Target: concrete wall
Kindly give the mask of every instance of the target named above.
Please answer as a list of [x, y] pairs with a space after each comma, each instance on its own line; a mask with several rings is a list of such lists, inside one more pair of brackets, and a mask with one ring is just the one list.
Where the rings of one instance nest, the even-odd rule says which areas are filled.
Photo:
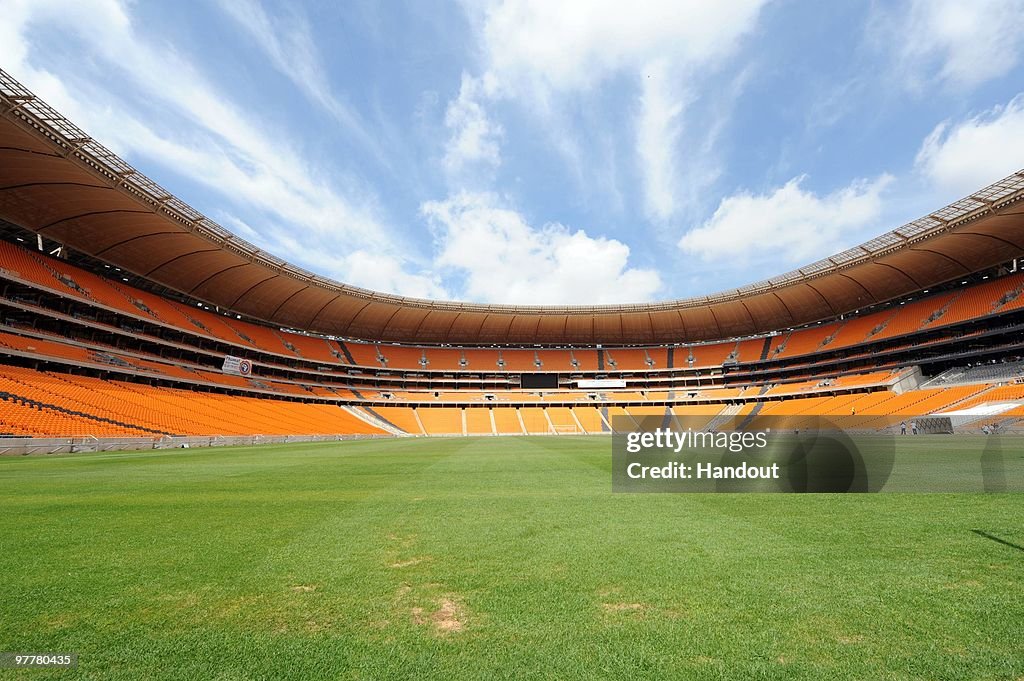
[[57, 454], [84, 452], [123, 451], [137, 451], [182, 448], [230, 446], [248, 446], [266, 444], [339, 441], [389, 438], [393, 436], [371, 435], [340, 435], [322, 436], [206, 436], [140, 438], [96, 438], [92, 437], [50, 438], [0, 437], [0, 455]]

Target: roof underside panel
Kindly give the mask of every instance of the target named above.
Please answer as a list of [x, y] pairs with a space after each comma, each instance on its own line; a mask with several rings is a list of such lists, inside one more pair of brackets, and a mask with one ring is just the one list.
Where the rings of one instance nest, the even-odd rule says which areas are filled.
[[721, 338], [718, 328], [717, 320], [710, 307], [702, 306], [683, 310], [682, 315], [688, 334], [687, 340], [701, 340]]
[[712, 310], [717, 324], [719, 337], [729, 337], [747, 334], [752, 326], [752, 318], [742, 302], [738, 304], [723, 304], [713, 305]]
[[[244, 264], [238, 257], [224, 252], [211, 245], [205, 250], [196, 250], [167, 260], [149, 273], [149, 277], [155, 281], [173, 283], [173, 288], [192, 295], [195, 288], [207, 280], [213, 274]], [[217, 290], [218, 297], [226, 301], [223, 290]]]
[[456, 337], [472, 339], [476, 342], [481, 339], [489, 319], [489, 315], [477, 314], [466, 314], [459, 312], [454, 318], [451, 324], [446, 328], [442, 328], [441, 325], [437, 325], [437, 334], [442, 337], [439, 339], [445, 341], [452, 337]]
[[339, 297], [326, 306], [313, 322], [314, 328], [333, 327], [338, 320], [348, 317], [351, 321], [347, 328], [347, 335], [359, 338], [393, 341], [398, 339], [392, 337], [388, 331], [388, 321], [402, 308], [394, 304], [373, 302], [363, 305], [353, 314], [350, 309], [350, 301], [343, 296]]
[[541, 320], [541, 316], [537, 315], [523, 314], [517, 314], [513, 318], [507, 332], [510, 341], [520, 343], [532, 343], [536, 342], [537, 336], [537, 330]]
[[[1020, 226], [1014, 234], [1014, 230], [1006, 230], [1002, 238], [997, 238], [981, 233], [972, 233], [966, 232], [949, 234], [940, 242], [935, 243], [930, 249], [934, 252], [939, 253], [951, 260], [962, 265], [962, 269], [966, 272], [972, 272], [984, 267], [992, 261], [999, 261], [1002, 255], [1006, 250], [1008, 245], [1020, 241]], [[929, 277], [932, 273], [918, 269], [918, 276], [923, 278]], [[909, 264], [906, 269], [911, 270]]]
[[623, 339], [625, 342], [640, 343], [650, 342], [653, 337], [653, 334], [650, 313], [646, 312], [630, 312], [621, 314], [621, 319]]
[[[484, 343], [499, 343], [506, 342], [513, 319], [512, 315], [502, 314], [485, 314], [478, 332], [475, 336], [467, 335], [467, 343], [477, 342]], [[466, 320], [472, 313], [464, 313], [460, 316], [460, 320]], [[449, 338], [456, 338], [453, 332]]]
[[7, 187], [1, 191], [0, 208], [7, 214], [14, 212], [20, 225], [55, 239], [61, 234], [75, 236], [73, 220], [78, 217], [103, 214], [115, 215], [121, 212], [136, 214], [144, 211], [143, 207], [108, 187], [73, 184], [18, 186], [16, 182], [9, 182], [4, 177], [0, 186]]
[[[80, 230], [87, 243], [94, 239], [97, 256], [102, 258], [122, 262], [131, 262], [134, 266], [131, 271], [145, 277], [169, 261], [196, 252], [196, 240], [184, 231], [156, 231], [159, 227], [167, 227], [155, 213], [144, 215], [134, 215], [130, 226], [126, 227], [121, 235], [113, 229], [105, 216], [97, 215], [76, 221], [74, 231]], [[68, 238], [52, 237], [69, 245]]]
[[[328, 310], [335, 304], [345, 304], [348, 300], [338, 293], [321, 289], [314, 286], [296, 286], [289, 292], [282, 296], [277, 295], [277, 289], [281, 287], [276, 285], [265, 295], [274, 297], [272, 302], [264, 296], [262, 290], [255, 290], [245, 297], [245, 303], [251, 307], [253, 311], [268, 310], [272, 304], [275, 308], [269, 312], [273, 317], [282, 319], [282, 325], [298, 329], [313, 329], [320, 319], [333, 319]], [[337, 326], [330, 332], [339, 335], [345, 335], [337, 331]], [[350, 323], [355, 313], [349, 315], [346, 322]], [[364, 302], [357, 310], [370, 304]]]
[[833, 316], [842, 311], [847, 311], [860, 308], [878, 301], [871, 291], [860, 284], [854, 271], [830, 274], [809, 284], [808, 288], [817, 294], [819, 309], [823, 311], [826, 316]]
[[[158, 215], [148, 211], [132, 212], [127, 211], [118, 213], [104, 213], [84, 216], [45, 231], [44, 235], [80, 250], [82, 245], [90, 245], [99, 258], [116, 260], [133, 264], [132, 272], [144, 276], [172, 258], [194, 252], [196, 247], [196, 241], [191, 235], [170, 225]], [[215, 248], [212, 243], [207, 248]]]
[[239, 300], [257, 290], [258, 285], [274, 276], [261, 268], [243, 262], [233, 266], [218, 269], [207, 274], [206, 278], [195, 285], [191, 292], [196, 298], [205, 299], [213, 297], [221, 297], [227, 300]]
[[0, 138], [0, 148], [5, 148], [5, 163], [0, 172], [4, 187], [19, 186], [27, 187], [38, 186], [52, 186], [62, 184], [81, 184], [110, 188], [108, 184], [77, 167], [67, 163], [66, 159], [59, 156], [11, 148], [12, 142]]
[[388, 323], [387, 330], [389, 337], [405, 339], [411, 338], [415, 339], [417, 331], [429, 312], [429, 309], [419, 308], [399, 308], [396, 313], [392, 316]]
[[912, 247], [907, 251], [912, 256], [901, 261], [894, 256], [887, 261], [904, 271], [915, 281], [947, 281], [966, 274], [961, 258], [955, 259], [933, 249], [927, 243], [919, 247]]
[[[666, 312], [653, 313], [649, 315], [652, 329], [652, 333], [654, 337], [667, 338], [685, 338], [686, 336], [679, 310], [664, 311]], [[600, 342], [600, 337], [598, 337], [596, 342]]]
[[[847, 276], [861, 286], [867, 293], [869, 304], [875, 304], [914, 291], [918, 285], [900, 269], [882, 260], [861, 265], [846, 272]], [[836, 314], [843, 311], [836, 309]]]
[[786, 328], [794, 323], [788, 311], [779, 298], [772, 293], [768, 293], [751, 296], [743, 301], [752, 319], [755, 328], [766, 331]]
[[586, 342], [596, 342], [593, 331], [594, 321], [592, 316], [580, 315], [575, 316], [569, 316], [565, 318], [563, 335], [588, 339], [590, 340]]
[[622, 338], [622, 331], [621, 316], [618, 314], [597, 314], [593, 316], [593, 342], [599, 343], [606, 342], [611, 342], [601, 339]]
[[[48, 156], [55, 160], [61, 158], [50, 142], [43, 137], [28, 131], [21, 127], [13, 125], [5, 125], [0, 128], [0, 147], [9, 150], [5, 155], [13, 165], [17, 163], [17, 159], [22, 159], [34, 156]], [[34, 163], [25, 169], [26, 177], [30, 177], [36, 168], [43, 168], [43, 159], [39, 158], [39, 163]], [[65, 170], [78, 172], [75, 167], [65, 165]]]
[[[565, 315], [540, 315], [535, 336], [537, 342], [543, 342], [542, 338], [555, 337], [561, 337], [567, 334], [567, 321], [569, 317]], [[583, 337], [588, 334], [582, 334]]]

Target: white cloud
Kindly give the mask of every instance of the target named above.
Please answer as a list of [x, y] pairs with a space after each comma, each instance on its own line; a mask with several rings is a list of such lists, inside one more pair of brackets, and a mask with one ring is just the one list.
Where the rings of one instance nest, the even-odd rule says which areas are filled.
[[265, 239], [271, 239], [275, 231], [300, 231], [306, 235], [310, 246], [342, 239], [354, 240], [361, 244], [373, 243], [382, 248], [388, 248], [385, 227], [375, 220], [372, 205], [361, 205], [338, 194], [327, 180], [308, 175], [297, 166], [294, 174], [254, 158], [244, 149], [225, 144], [211, 135], [204, 143], [192, 143], [187, 139], [173, 138], [151, 128], [135, 119], [126, 116], [118, 119], [118, 126], [100, 125], [107, 130], [100, 138], [114, 147], [126, 150], [129, 154], [148, 158], [195, 182], [223, 195], [227, 201], [263, 211], [268, 217], [256, 232]]
[[[466, 7], [479, 38], [482, 54], [481, 77], [495, 83], [486, 93], [488, 99], [520, 100], [546, 128], [553, 148], [581, 181], [592, 174], [592, 162], [580, 147], [585, 143], [560, 110], [579, 105], [575, 99], [616, 77], [625, 76], [641, 84], [640, 100], [633, 128], [636, 132], [635, 153], [641, 176], [645, 212], [650, 217], [664, 222], [675, 214], [688, 197], [676, 167], [687, 94], [684, 83], [704, 77], [717, 60], [730, 56], [742, 36], [752, 29], [765, 0], [733, 0], [718, 2], [699, 0], [638, 0], [629, 4], [607, 0], [508, 0]], [[491, 136], [494, 146], [486, 148], [493, 159], [499, 157], [501, 136]], [[717, 174], [709, 167], [688, 173], [703, 179]], [[707, 152], [691, 155], [691, 164], [708, 162]], [[456, 145], [456, 134], [448, 146]]]
[[637, 121], [637, 149], [641, 173], [644, 178], [645, 210], [649, 216], [662, 221], [669, 219], [676, 212], [677, 175], [675, 161], [675, 152], [680, 132], [679, 126], [684, 107], [679, 96], [674, 95], [667, 63], [660, 59], [647, 66], [642, 76], [641, 111]]
[[787, 264], [803, 264], [828, 255], [851, 245], [850, 239], [859, 240], [860, 232], [874, 223], [880, 216], [882, 208], [882, 194], [893, 178], [887, 174], [872, 181], [861, 180], [825, 196], [819, 196], [800, 187], [805, 177], [797, 177], [769, 194], [756, 195], [744, 192], [723, 199], [712, 217], [700, 226], [687, 232], [679, 242], [679, 247], [686, 253], [710, 262], [733, 264], [748, 262], [752, 260], [770, 260]]
[[938, 125], [925, 140], [916, 158], [917, 169], [937, 187], [952, 197], [959, 198], [1022, 169], [1024, 165], [1024, 94], [1020, 94], [1004, 106], [999, 106], [955, 125], [947, 121]]
[[451, 132], [443, 161], [446, 171], [451, 175], [456, 176], [475, 164], [482, 164], [487, 167], [497, 167], [500, 163], [500, 143], [504, 132], [501, 126], [489, 118], [484, 106], [484, 97], [493, 93], [496, 84], [494, 78], [489, 75], [477, 80], [464, 72], [458, 97], [448, 104], [445, 116], [445, 124]]
[[905, 11], [895, 19], [887, 12], [880, 24], [882, 30], [879, 39], [894, 46], [899, 65], [912, 86], [922, 88], [926, 82], [935, 79], [956, 86], [973, 86], [1009, 73], [1019, 61], [1024, 43], [1024, 0], [913, 0]]
[[308, 20], [293, 5], [287, 15], [270, 17], [259, 0], [220, 0], [219, 4], [223, 11], [243, 28], [253, 38], [253, 43], [265, 53], [274, 67], [293, 82], [311, 101], [322, 107], [340, 122], [365, 146], [378, 153], [358, 114], [334, 93], [329, 83], [326, 69], [319, 55]]
[[397, 257], [377, 251], [361, 250], [345, 255], [346, 283], [377, 291], [385, 291], [404, 296], [442, 300], [452, 299], [452, 295], [442, 284], [438, 276], [430, 271], [414, 273], [410, 272], [411, 266]]
[[[13, 72], [45, 98], [85, 127], [87, 132], [120, 153], [151, 158], [194, 181], [202, 182], [233, 200], [263, 208], [284, 221], [298, 223], [317, 234], [343, 233], [347, 237], [383, 241], [385, 227], [378, 221], [364, 186], [353, 187], [352, 198], [339, 194], [327, 178], [316, 176], [279, 131], [266, 131], [241, 108], [234, 106], [225, 92], [209, 83], [188, 60], [171, 48], [136, 32], [126, 5], [114, 0], [38, 0], [15, 5], [16, 11], [5, 17], [5, 47], [0, 56], [14, 56]], [[102, 80], [79, 74], [73, 65], [61, 71], [60, 76], [34, 66], [30, 33], [34, 24], [43, 22], [83, 41], [90, 57], [105, 62]], [[122, 84], [122, 76], [126, 77], [141, 98], [163, 103], [165, 120], [155, 121], [145, 114], [133, 115], [131, 100], [120, 100], [111, 88]], [[89, 90], [91, 101], [117, 102], [123, 109], [115, 112], [109, 105], [81, 105], [62, 83], [72, 81]], [[156, 131], [156, 124], [176, 135]]]
[[0, 13], [0, 64], [6, 70], [31, 88], [35, 94], [80, 125], [91, 119], [90, 113], [96, 106], [82, 106], [67, 90], [62, 79], [47, 70], [35, 67], [31, 59], [31, 46], [28, 34], [33, 27], [44, 22], [64, 22], [68, 25], [75, 24], [81, 31], [99, 33], [122, 30], [127, 18], [115, 0], [95, 0], [91, 3], [68, 0], [52, 0], [45, 2], [38, 0], [4, 0]]
[[465, 276], [464, 293], [472, 300], [514, 304], [600, 304], [650, 301], [662, 287], [656, 271], [629, 267], [629, 246], [616, 240], [590, 236], [583, 230], [573, 230], [561, 224], [550, 223], [538, 228], [532, 226], [516, 211], [500, 205], [500, 201], [492, 195], [463, 193], [445, 200], [424, 203], [421, 210], [433, 225], [438, 244], [435, 268], [453, 268]]
[[363, 249], [351, 250], [346, 243], [334, 241], [321, 242], [317, 247], [304, 239], [300, 231], [283, 230], [262, 235], [244, 220], [230, 213], [222, 213], [218, 216], [222, 223], [244, 239], [264, 242], [264, 249], [276, 256], [295, 263], [300, 263], [320, 275], [335, 278], [352, 285], [376, 291], [417, 298], [450, 299], [451, 295], [430, 268], [410, 261], [400, 255], [375, 249]]
[[740, 36], [750, 30], [765, 0], [733, 0], [729, 2], [708, 2], [704, 0], [636, 0], [627, 4], [610, 0], [513, 0], [491, 4], [484, 13], [482, 36], [489, 69], [505, 83], [523, 79], [542, 83], [552, 90], [584, 90], [617, 73], [636, 72], [655, 59], [665, 59], [676, 65], [695, 64], [729, 54]]

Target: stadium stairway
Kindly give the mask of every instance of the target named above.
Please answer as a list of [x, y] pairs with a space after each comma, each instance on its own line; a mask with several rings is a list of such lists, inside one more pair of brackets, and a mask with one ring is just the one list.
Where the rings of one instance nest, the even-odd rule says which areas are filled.
[[707, 424], [705, 430], [711, 432], [715, 431], [722, 425], [726, 423], [732, 418], [740, 414], [743, 408], [744, 404], [728, 404]]
[[[672, 427], [675, 417], [672, 411], [671, 405], [666, 405], [663, 419], [661, 425], [662, 428], [668, 428]], [[676, 395], [675, 391], [669, 391], [667, 394], [667, 400], [674, 400]]]
[[[736, 428], [738, 430], [745, 430], [761, 411], [764, 407], [764, 401], [757, 401], [751, 410], [743, 419]], [[761, 387], [758, 396], [762, 396], [766, 394], [770, 388], [770, 386], [766, 385]], [[766, 344], [765, 352], [767, 352], [767, 346]]]
[[409, 434], [369, 407], [365, 406], [339, 405], [341, 409], [370, 425], [393, 435], [400, 436]]
[[338, 340], [334, 342], [336, 342], [344, 356], [347, 362], [352, 365], [356, 365], [357, 363], [346, 345], [342, 340]]

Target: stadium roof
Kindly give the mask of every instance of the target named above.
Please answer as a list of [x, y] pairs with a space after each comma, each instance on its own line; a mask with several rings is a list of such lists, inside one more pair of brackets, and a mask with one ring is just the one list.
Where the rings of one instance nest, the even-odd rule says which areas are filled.
[[849, 250], [773, 278], [704, 297], [636, 305], [560, 306], [493, 305], [423, 300], [373, 292], [320, 277], [266, 253], [212, 221], [141, 174], [0, 70], [0, 217], [88, 255], [215, 306], [280, 326], [360, 339], [417, 343], [618, 344], [704, 341], [765, 333], [828, 319], [919, 291], [1024, 256], [1024, 170], [946, 207]]

